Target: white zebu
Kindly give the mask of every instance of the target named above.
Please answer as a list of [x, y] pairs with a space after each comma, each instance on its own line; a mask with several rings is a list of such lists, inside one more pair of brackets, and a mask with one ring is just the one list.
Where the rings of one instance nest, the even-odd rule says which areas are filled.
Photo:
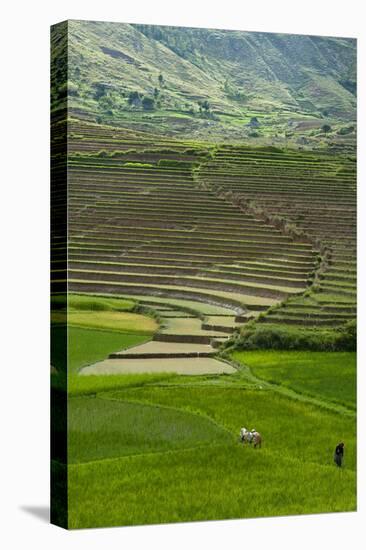
[[245, 428], [244, 426], [240, 431], [240, 439], [243, 444], [247, 443], [251, 443], [253, 439], [253, 433]]
[[254, 443], [254, 447], [256, 448], [257, 446], [261, 447], [262, 438], [259, 432], [257, 432], [254, 428], [250, 431], [243, 427], [240, 431], [240, 439], [243, 444], [247, 443], [246, 442], [250, 444]]

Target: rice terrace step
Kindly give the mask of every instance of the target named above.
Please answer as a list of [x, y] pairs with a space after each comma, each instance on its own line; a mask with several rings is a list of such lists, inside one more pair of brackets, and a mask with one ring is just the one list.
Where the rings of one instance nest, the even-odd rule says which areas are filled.
[[110, 354], [108, 358], [113, 359], [127, 358], [130, 359], [146, 357], [147, 358], [161, 358], [194, 357], [208, 357], [214, 355], [214, 351], [210, 345], [189, 343], [167, 342], [154, 340], [145, 344], [140, 345], [136, 347]]
[[213, 374], [230, 374], [236, 372], [235, 368], [224, 362], [208, 357], [198, 357], [194, 358], [182, 357], [178, 360], [174, 357], [161, 359], [162, 358], [140, 358], [136, 357], [136, 359], [108, 359], [84, 368], [80, 370], [80, 375], [100, 375], [148, 373], [173, 373], [181, 375], [196, 375], [194, 376]]

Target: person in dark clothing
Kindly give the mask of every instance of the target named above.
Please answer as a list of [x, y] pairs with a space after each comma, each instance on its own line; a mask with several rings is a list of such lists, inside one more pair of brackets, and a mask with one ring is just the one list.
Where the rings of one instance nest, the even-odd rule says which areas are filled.
[[344, 444], [345, 443], [341, 442], [336, 447], [334, 454], [334, 461], [338, 467], [342, 467], [343, 460], [344, 456]]

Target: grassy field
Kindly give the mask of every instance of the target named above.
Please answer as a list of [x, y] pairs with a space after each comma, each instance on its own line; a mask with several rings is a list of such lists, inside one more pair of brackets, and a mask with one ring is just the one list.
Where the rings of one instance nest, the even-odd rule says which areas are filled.
[[[153, 318], [130, 312], [136, 306], [135, 302], [123, 299], [76, 295], [71, 294], [68, 298], [68, 372], [69, 376], [78, 372], [80, 368], [104, 359], [110, 354], [139, 344], [148, 341], [158, 327], [157, 323]], [[65, 311], [61, 308], [65, 305], [61, 299], [53, 298], [53, 306], [60, 306], [52, 311], [52, 333], [53, 341], [51, 363], [57, 369], [61, 369], [64, 362], [63, 336], [64, 332]]]
[[152, 334], [157, 328], [157, 322], [152, 318], [129, 312], [107, 311], [69, 311], [68, 316], [69, 326], [87, 327], [92, 328], [122, 332], [126, 334], [130, 333], [147, 334]]
[[70, 528], [109, 526], [201, 520], [208, 520], [338, 511], [355, 509], [355, 479], [353, 473], [347, 470], [337, 471], [331, 465], [321, 468], [316, 464], [304, 464], [298, 461], [270, 455], [266, 450], [257, 453], [244, 450], [234, 445], [210, 447], [176, 453], [172, 452], [134, 457], [70, 467], [69, 472], [70, 496]]
[[115, 331], [110, 332], [106, 331], [75, 327], [69, 326], [69, 347], [68, 364], [69, 374], [76, 372], [82, 367], [106, 358], [111, 353], [145, 342], [149, 339], [147, 335], [138, 333], [130, 334], [119, 333]]
[[308, 352], [251, 351], [247, 352], [233, 352], [234, 360], [249, 366], [255, 375], [269, 382], [291, 388], [298, 392], [313, 395], [342, 405], [354, 409], [356, 408], [356, 354], [351, 352]]
[[174, 373], [160, 373], [155, 373], [117, 374], [112, 375], [85, 376], [79, 376], [73, 375], [69, 377], [68, 392], [69, 397], [85, 396], [94, 395], [110, 391], [114, 391], [128, 387], [140, 387], [146, 384], [158, 383], [162, 382], [166, 383], [170, 380], [174, 380], [176, 376]]
[[108, 395], [106, 399], [102, 396], [94, 397], [78, 397], [70, 400], [69, 419], [69, 459], [70, 463], [90, 461], [132, 455], [185, 448], [189, 448], [210, 443], [229, 443], [233, 438], [229, 433], [207, 419], [175, 408], [147, 405], [125, 402]]
[[[83, 433], [77, 440], [83, 462], [69, 466], [70, 512], [70, 527], [75, 528], [95, 526], [118, 525], [289, 514], [349, 510], [355, 509], [355, 424], [353, 418], [326, 412], [298, 401], [288, 399], [273, 392], [239, 388], [207, 387], [147, 385], [109, 393], [110, 401], [106, 399], [98, 410], [100, 414], [94, 424], [82, 421]], [[163, 417], [151, 434], [139, 435], [134, 429], [129, 440], [126, 422], [109, 421], [117, 402], [123, 408], [135, 403], [132, 418], [136, 414], [148, 425], [154, 425], [157, 405], [167, 407], [172, 420], [180, 429], [181, 443], [191, 444], [209, 419], [219, 428], [205, 445], [192, 449], [180, 449], [174, 432]], [[264, 439], [263, 448], [259, 450], [241, 446], [236, 438], [242, 424], [261, 430]], [[346, 441], [346, 468], [338, 471], [332, 463], [333, 444], [341, 438]], [[96, 460], [99, 450], [95, 443], [98, 431], [105, 421], [110, 427], [100, 447], [104, 460]], [[190, 432], [189, 421], [194, 416], [196, 429]], [[76, 410], [80, 408], [80, 399], [76, 399]], [[188, 441], [183, 441], [188, 428], [189, 433]], [[177, 410], [184, 414], [177, 420]], [[179, 425], [180, 420], [186, 423], [184, 428]], [[163, 450], [160, 440], [162, 436], [164, 440]]]
[[[69, 374], [75, 373], [84, 366], [106, 358], [109, 354], [138, 344], [146, 341], [150, 338], [145, 334], [126, 334], [115, 331], [110, 331], [68, 326], [68, 370]], [[57, 370], [61, 369], [64, 362], [64, 355], [63, 340], [57, 345], [58, 338], [62, 339], [64, 329], [59, 325], [52, 326], [53, 340], [53, 350], [51, 363]]]
[[[355, 510], [355, 472], [356, 452], [354, 416], [330, 412], [301, 400], [291, 399], [271, 389], [260, 390], [238, 372], [232, 375], [184, 377], [169, 374], [96, 376], [71, 376], [69, 386], [69, 519], [71, 528], [227, 518]], [[315, 393], [325, 400], [337, 400], [337, 388], [326, 387], [334, 366], [346, 365], [348, 379], [354, 371], [354, 354], [259, 352], [247, 352], [235, 355], [235, 360], [249, 364], [257, 377], [278, 384], [285, 380], [291, 388], [310, 394]], [[263, 449], [243, 448], [237, 440], [242, 425], [260, 430], [263, 436]], [[342, 439], [346, 442], [346, 461], [344, 470], [337, 470], [332, 463], [333, 446]], [[92, 350], [87, 345], [74, 352], [74, 366], [89, 360]], [[108, 332], [72, 327], [76, 340], [78, 335], [96, 341], [95, 332], [104, 335]], [[351, 407], [354, 400], [354, 388], [348, 382], [347, 403]], [[128, 336], [112, 332], [114, 338]], [[314, 385], [324, 389], [315, 392]], [[317, 372], [317, 385], [313, 379]]]
[[[94, 311], [132, 311], [137, 303], [133, 300], [118, 298], [114, 298], [103, 296], [80, 295], [76, 294], [69, 294], [67, 300], [68, 309], [69, 313], [75, 310], [77, 311], [81, 310]], [[52, 296], [52, 305], [55, 310], [57, 307], [66, 307], [64, 296]]]

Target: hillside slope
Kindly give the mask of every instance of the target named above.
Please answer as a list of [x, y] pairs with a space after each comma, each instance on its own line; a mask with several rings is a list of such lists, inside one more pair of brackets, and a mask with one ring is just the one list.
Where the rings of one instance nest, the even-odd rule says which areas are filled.
[[[301, 138], [327, 138], [343, 129], [340, 139], [354, 139], [354, 127], [356, 103], [356, 43], [354, 39], [199, 29], [78, 21], [68, 21], [68, 56], [69, 60], [68, 83], [69, 108], [74, 115], [100, 122], [123, 126], [131, 126], [158, 133], [187, 135], [202, 138], [229, 137], [235, 139], [280, 140], [287, 139], [301, 142]], [[53, 109], [57, 109], [64, 100], [64, 94], [53, 93]], [[321, 128], [326, 123], [331, 126], [330, 136], [322, 135]], [[60, 31], [53, 32], [52, 40], [60, 42]], [[344, 124], [353, 125], [344, 130]]]

